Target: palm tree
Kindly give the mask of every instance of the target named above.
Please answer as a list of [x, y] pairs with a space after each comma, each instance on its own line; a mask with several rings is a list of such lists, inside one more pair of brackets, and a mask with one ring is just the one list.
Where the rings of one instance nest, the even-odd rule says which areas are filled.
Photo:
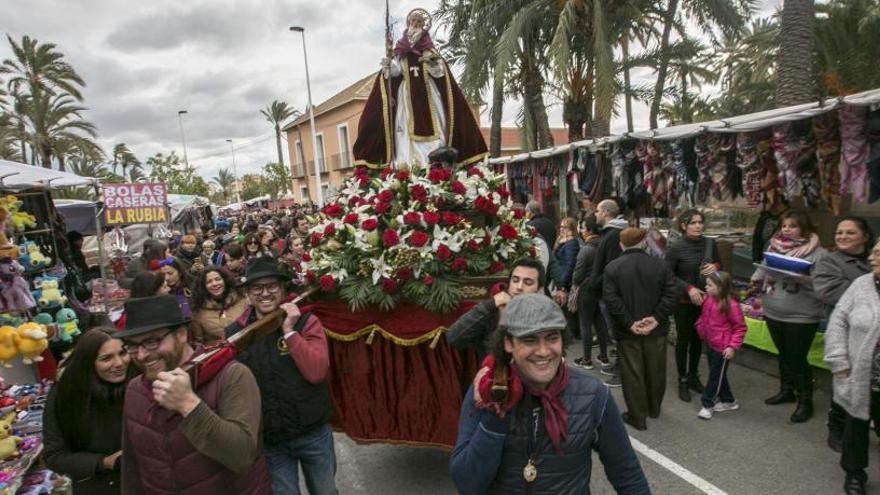
[[36, 98], [45, 93], [51, 95], [62, 93], [68, 94], [78, 101], [82, 100], [81, 88], [86, 85], [70, 64], [63, 60], [64, 56], [56, 50], [56, 45], [52, 43], [41, 43], [27, 36], [23, 36], [21, 43], [17, 44], [11, 37], [7, 35], [14, 57], [3, 61], [0, 65], [0, 74], [12, 74], [6, 83], [14, 93], [24, 89], [31, 97]]
[[128, 183], [135, 183], [144, 180], [148, 178], [143, 172], [141, 165], [137, 165], [139, 166], [134, 166], [129, 170], [128, 175]]
[[836, 0], [826, 4], [817, 5], [815, 9], [827, 15], [816, 19], [816, 41], [817, 63], [821, 86], [825, 95], [839, 96], [880, 87], [880, 46], [877, 42], [880, 36], [880, 4], [871, 0]]
[[813, 68], [815, 35], [813, 26], [814, 20], [814, 0], [786, 0], [783, 4], [781, 15], [779, 46], [777, 61], [778, 79], [776, 90], [775, 101], [778, 106], [794, 105], [814, 100], [817, 94]]
[[16, 136], [17, 132], [12, 122], [11, 116], [6, 113], [0, 113], [0, 159], [15, 161], [20, 161], [21, 159], [16, 148], [17, 140]]
[[117, 167], [121, 165], [122, 171], [121, 177], [124, 181], [127, 175], [125, 171], [131, 167], [141, 167], [141, 163], [125, 143], [119, 143], [114, 146], [112, 153], [112, 170], [115, 175], [117, 172]]
[[234, 192], [236, 179], [235, 177], [228, 168], [223, 168], [218, 170], [218, 174], [210, 181], [218, 186], [225, 201], [227, 201], [231, 193]]
[[260, 111], [261, 114], [266, 117], [267, 121], [273, 124], [276, 136], [276, 141], [278, 157], [278, 161], [283, 167], [284, 163], [281, 140], [281, 129], [284, 122], [293, 117], [298, 117], [301, 112], [289, 107], [287, 103], [274, 100], [269, 107]]
[[[97, 137], [97, 130], [93, 124], [82, 119], [80, 112], [86, 108], [75, 105], [72, 99], [66, 95], [51, 96], [44, 93], [40, 98], [26, 98], [25, 103], [25, 111], [31, 124], [33, 136], [33, 144], [42, 166], [51, 169], [52, 157], [58, 158], [62, 155], [56, 149], [60, 140], [89, 141]], [[64, 171], [64, 162], [62, 159], [59, 163], [59, 170]]]

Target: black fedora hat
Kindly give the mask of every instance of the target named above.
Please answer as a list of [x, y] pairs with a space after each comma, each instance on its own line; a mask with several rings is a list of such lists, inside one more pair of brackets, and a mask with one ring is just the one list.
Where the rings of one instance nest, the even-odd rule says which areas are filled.
[[167, 328], [172, 329], [189, 323], [190, 318], [184, 318], [179, 304], [176, 297], [168, 295], [129, 299], [125, 304], [126, 325], [124, 330], [117, 332], [114, 336], [118, 338], [124, 338], [144, 334], [158, 329]]
[[240, 281], [240, 286], [248, 286], [256, 280], [266, 278], [275, 278], [284, 281], [288, 279], [279, 269], [278, 261], [270, 257], [262, 257], [250, 259], [246, 268], [245, 275]]

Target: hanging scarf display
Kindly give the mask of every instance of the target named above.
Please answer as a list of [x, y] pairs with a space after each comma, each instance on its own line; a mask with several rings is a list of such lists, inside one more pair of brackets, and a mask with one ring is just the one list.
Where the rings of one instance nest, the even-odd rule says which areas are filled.
[[608, 182], [606, 178], [610, 175], [609, 165], [608, 160], [604, 153], [598, 151], [595, 156], [594, 163], [598, 171], [598, 177], [593, 187], [589, 192], [589, 198], [594, 204], [607, 197], [610, 191]]
[[856, 201], [860, 203], [865, 200], [868, 153], [868, 147], [865, 122], [866, 108], [846, 105], [837, 112], [839, 120], [840, 137], [842, 142], [842, 159], [840, 163], [840, 194], [843, 195], [851, 192]]
[[736, 150], [735, 152], [736, 139], [736, 135], [725, 135], [720, 139], [718, 160], [713, 169], [713, 195], [717, 200], [724, 201], [728, 201], [742, 195], [742, 175], [740, 170], [736, 165]]
[[675, 203], [675, 169], [672, 151], [671, 144], [667, 142], [657, 143], [655, 141], [654, 146], [658, 153], [657, 166], [655, 171], [654, 186], [654, 190], [652, 194], [652, 206], [655, 211], [659, 213], [668, 210], [669, 206]]
[[660, 171], [660, 162], [659, 151], [656, 143], [651, 141], [640, 140], [635, 149], [636, 156], [642, 167], [642, 176], [646, 192], [652, 196], [656, 186], [656, 178]]
[[674, 171], [674, 189], [678, 199], [678, 208], [693, 208], [696, 204], [696, 183], [692, 178], [692, 174], [685, 160], [685, 147], [689, 144], [681, 140], [676, 140], [671, 143], [670, 147], [672, 164]]
[[869, 113], [866, 119], [866, 135], [870, 151], [869, 151], [867, 167], [870, 175], [870, 195], [869, 202], [872, 203], [880, 199], [880, 108]]
[[792, 127], [795, 133], [798, 137], [798, 152], [796, 160], [796, 169], [801, 181], [802, 189], [802, 195], [807, 205], [812, 208], [818, 207], [820, 203], [820, 192], [821, 188], [820, 175], [817, 156], [817, 145], [816, 140], [812, 132], [812, 127], [809, 120], [804, 120], [795, 122]]
[[750, 133], [739, 133], [736, 139], [737, 155], [737, 165], [742, 171], [743, 178], [742, 182], [743, 192], [748, 208], [755, 208], [761, 205], [762, 200], [761, 181], [761, 165], [758, 150], [755, 141]]
[[697, 167], [699, 176], [697, 190], [697, 199], [700, 204], [705, 204], [712, 192], [714, 183], [712, 175], [712, 170], [717, 160], [720, 142], [720, 138], [717, 134], [709, 133], [704, 133], [696, 138], [694, 149], [697, 159]]
[[834, 211], [835, 215], [839, 214], [841, 182], [840, 182], [841, 144], [838, 123], [837, 112], [833, 111], [813, 117], [812, 122], [812, 131], [816, 141], [816, 154], [818, 161], [818, 174], [821, 187], [819, 193], [820, 199]]
[[799, 148], [792, 131], [791, 123], [784, 123], [773, 128], [773, 136], [771, 144], [774, 151], [774, 155], [779, 173], [778, 178], [779, 184], [784, 198], [788, 200], [797, 195], [799, 191], [799, 179], [796, 165], [796, 161]]

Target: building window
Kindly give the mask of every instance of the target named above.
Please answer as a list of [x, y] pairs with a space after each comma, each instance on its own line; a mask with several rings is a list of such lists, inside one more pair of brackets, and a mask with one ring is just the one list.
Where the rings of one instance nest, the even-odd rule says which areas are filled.
[[317, 143], [316, 158], [316, 169], [320, 172], [328, 171], [325, 164], [324, 143], [323, 134], [317, 134], [316, 139]]
[[323, 202], [326, 204], [329, 200], [330, 189], [328, 184], [322, 184], [321, 189], [321, 193], [323, 198]]
[[295, 145], [297, 162], [295, 176], [303, 176], [306, 174], [306, 170], [303, 149], [301, 141], [296, 141]]
[[339, 169], [345, 169], [351, 166], [349, 154], [349, 148], [348, 129], [347, 124], [338, 125], [339, 143], [340, 154], [339, 161]]
[[309, 195], [308, 186], [306, 185], [301, 185], [300, 188], [300, 193], [301, 203], [306, 203], [309, 199]]

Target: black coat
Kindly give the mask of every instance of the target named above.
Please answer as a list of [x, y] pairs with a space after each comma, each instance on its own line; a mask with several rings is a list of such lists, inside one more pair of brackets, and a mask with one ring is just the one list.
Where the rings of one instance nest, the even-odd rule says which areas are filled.
[[544, 239], [548, 246], [552, 249], [555, 244], [557, 233], [555, 223], [543, 214], [539, 214], [530, 219], [527, 225], [534, 227], [539, 235]]
[[59, 414], [64, 414], [64, 406], [56, 403], [55, 388], [49, 394], [43, 416], [43, 436], [44, 450], [43, 455], [47, 466], [54, 471], [69, 476], [73, 482], [73, 495], [117, 495], [121, 493], [120, 476], [120, 461], [110, 472], [103, 468], [103, 458], [122, 449], [122, 436], [123, 412], [121, 407], [97, 411], [90, 418], [90, 429], [91, 433], [87, 448], [83, 451], [74, 451], [64, 437], [57, 419]]
[[669, 317], [677, 305], [678, 295], [676, 288], [677, 280], [665, 261], [652, 257], [640, 249], [628, 249], [608, 265], [603, 275], [603, 298], [611, 316], [613, 329], [617, 338], [629, 338], [638, 337], [629, 330], [633, 323], [651, 315], [658, 321], [658, 326], [651, 332], [650, 336], [666, 335], [669, 325]]

